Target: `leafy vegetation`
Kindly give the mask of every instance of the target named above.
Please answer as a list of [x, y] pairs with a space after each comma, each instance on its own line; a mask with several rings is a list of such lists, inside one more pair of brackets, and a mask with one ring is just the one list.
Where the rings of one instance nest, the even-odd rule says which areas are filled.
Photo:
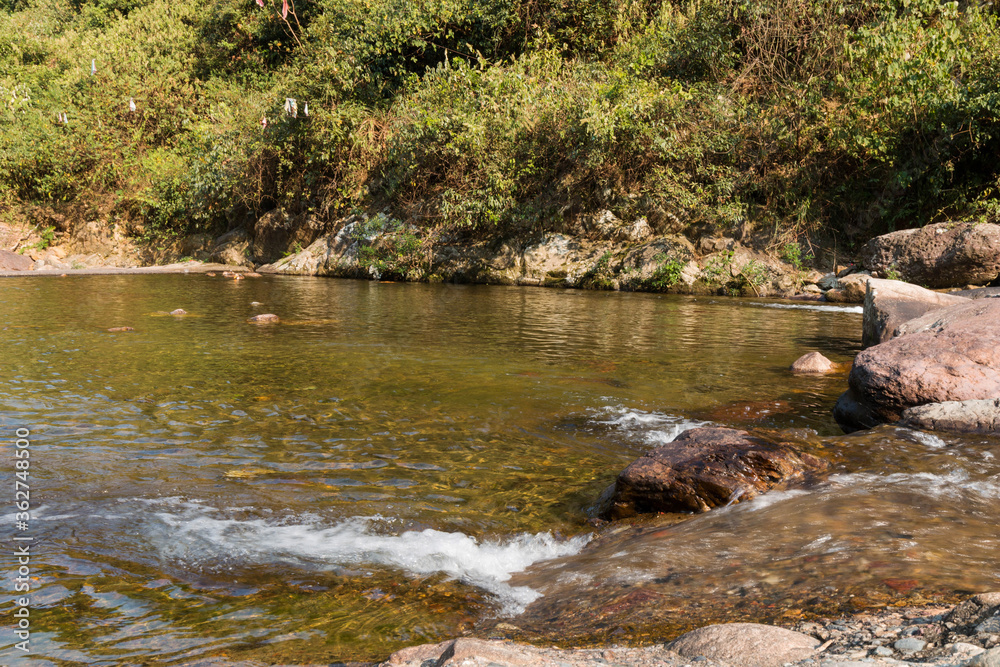
[[[956, 217], [991, 219], [1000, 215], [1000, 36], [993, 4], [908, 0], [626, 0], [620, 3], [578, 0], [299, 0], [286, 11], [274, 0], [0, 0], [0, 207], [17, 212], [66, 207], [127, 226], [137, 236], [152, 239], [234, 227], [276, 207], [331, 220], [353, 210], [387, 210], [400, 225], [392, 248], [372, 249], [371, 266], [379, 274], [404, 275], [415, 268], [419, 238], [430, 229], [477, 236], [555, 229], [575, 216], [607, 208], [626, 221], [644, 216], [654, 229], [758, 235], [797, 265], [806, 259], [797, 242], [805, 235], [831, 235], [850, 243], [884, 231]], [[297, 118], [284, 114], [285, 98], [297, 99]]]

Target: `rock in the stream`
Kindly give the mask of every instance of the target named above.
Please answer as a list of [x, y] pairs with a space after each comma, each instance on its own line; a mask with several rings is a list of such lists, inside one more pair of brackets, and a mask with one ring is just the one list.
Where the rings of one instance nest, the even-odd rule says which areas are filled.
[[670, 649], [690, 659], [701, 657], [721, 661], [737, 667], [780, 667], [786, 663], [793, 663], [811, 657], [820, 643], [817, 639], [805, 634], [773, 626], [750, 623], [732, 623], [706, 626], [687, 633], [668, 645]]
[[276, 314], [261, 314], [250, 317], [247, 321], [251, 323], [257, 323], [255, 324], [266, 323], [278, 323], [280, 320]]
[[912, 284], [893, 280], [868, 279], [866, 292], [864, 296], [862, 342], [864, 348], [879, 344], [891, 339], [897, 334], [897, 328], [904, 323], [931, 311], [961, 303], [967, 303], [967, 298], [934, 292]]
[[896, 273], [904, 280], [935, 288], [957, 287], [972, 284], [978, 285], [990, 283], [1000, 277], [1000, 225], [950, 222], [926, 226], [922, 228], [899, 231], [877, 237], [866, 244], [860, 255], [862, 263], [869, 270], [884, 275]]
[[908, 427], [927, 430], [972, 433], [991, 433], [1000, 434], [1000, 399], [988, 399], [984, 400], [955, 401], [927, 404], [903, 410], [901, 424]]
[[932, 403], [989, 399], [1000, 396], [1000, 300], [984, 299], [964, 303], [934, 311], [900, 326], [901, 336], [862, 351], [855, 359], [849, 378], [849, 391], [839, 399], [833, 414], [840, 425], [848, 431], [871, 427], [869, 421], [896, 422], [907, 408]]
[[183, 316], [189, 314], [183, 309], [178, 308], [170, 312], [169, 314], [173, 316]]
[[779, 484], [801, 478], [808, 472], [825, 468], [825, 462], [811, 455], [799, 452], [790, 445], [767, 440], [736, 429], [705, 427], [685, 431], [672, 442], [650, 451], [629, 465], [618, 477], [602, 513], [605, 517], [618, 518], [649, 512], [702, 512], [740, 500], [747, 500]]
[[797, 359], [790, 367], [791, 371], [797, 373], [827, 373], [834, 370], [835, 366], [830, 360], [820, 353], [815, 351], [806, 354]]

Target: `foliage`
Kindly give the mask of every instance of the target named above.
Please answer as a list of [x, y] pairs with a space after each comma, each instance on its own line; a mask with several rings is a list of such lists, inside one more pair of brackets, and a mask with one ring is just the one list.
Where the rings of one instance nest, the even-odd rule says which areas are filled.
[[[826, 234], [855, 243], [881, 231], [959, 217], [996, 219], [1000, 206], [1000, 29], [989, 5], [921, 0], [692, 0], [684, 2], [561, 0], [298, 0], [285, 15], [275, 0], [98, 0], [5, 0], [0, 6], [0, 201], [10, 206], [69, 207], [121, 223], [146, 240], [234, 227], [277, 207], [330, 220], [354, 210], [383, 210], [407, 224], [389, 231], [384, 245], [367, 249], [374, 272], [399, 275], [417, 270], [423, 227], [482, 237], [559, 229], [578, 216], [607, 208], [623, 219], [646, 218], [656, 231], [711, 232], [763, 238], [799, 267], [807, 258], [786, 240]], [[286, 117], [281, 108], [286, 97], [298, 99], [299, 117]]]
[[665, 253], [661, 253], [654, 257], [654, 261], [659, 265], [647, 281], [650, 288], [655, 291], [665, 291], [680, 282], [682, 270], [686, 263], [675, 257], [668, 257]]
[[781, 258], [791, 264], [795, 269], [800, 271], [804, 269], [806, 262], [811, 262], [814, 258], [811, 253], [804, 252], [801, 245], [797, 242], [789, 242], [784, 245], [781, 250]]

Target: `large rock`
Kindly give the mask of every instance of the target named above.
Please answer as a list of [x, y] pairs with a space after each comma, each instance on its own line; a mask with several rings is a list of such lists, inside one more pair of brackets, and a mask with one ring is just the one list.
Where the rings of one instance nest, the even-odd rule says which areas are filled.
[[1000, 399], [957, 401], [928, 404], [907, 409], [902, 412], [902, 425], [917, 429], [971, 433], [991, 433], [1000, 434]]
[[969, 301], [965, 298], [931, 291], [915, 285], [899, 281], [869, 278], [866, 283], [866, 291], [864, 299], [862, 333], [862, 346], [865, 348], [882, 343], [894, 337], [900, 325], [927, 312]]
[[31, 270], [33, 266], [32, 260], [25, 256], [4, 249], [0, 249], [0, 270], [7, 271], [20, 271]]
[[860, 253], [861, 262], [868, 270], [889, 276], [894, 271], [901, 279], [935, 288], [941, 288], [990, 283], [1000, 277], [1000, 224], [941, 223], [920, 228], [895, 232], [870, 240]]
[[216, 240], [209, 257], [209, 261], [232, 266], [245, 265], [249, 263], [249, 238], [245, 230], [238, 228], [221, 236]]
[[901, 336], [862, 351], [855, 359], [849, 378], [849, 392], [840, 398], [833, 415], [846, 431], [868, 428], [871, 424], [857, 418], [858, 405], [869, 418], [881, 422], [896, 422], [905, 409], [929, 403], [991, 399], [1000, 396], [1000, 300], [985, 299], [962, 303], [928, 313], [899, 327]]
[[789, 445], [750, 435], [745, 431], [725, 428], [705, 427], [685, 431], [672, 442], [650, 451], [632, 463], [618, 476], [608, 503], [602, 513], [609, 518], [620, 518], [646, 512], [703, 512], [722, 505], [749, 499], [779, 484], [804, 477], [805, 472], [825, 467], [824, 462], [813, 456], [799, 452]]
[[262, 215], [253, 225], [251, 232], [250, 253], [255, 260], [260, 263], [272, 262], [292, 252], [298, 252], [307, 247], [325, 232], [325, 224], [314, 216], [307, 214], [292, 216], [280, 209], [276, 209]]
[[529, 285], [574, 286], [596, 263], [604, 251], [584, 243], [575, 238], [561, 234], [547, 234], [540, 241], [525, 248], [522, 257], [522, 275], [518, 280], [519, 284]]
[[821, 642], [808, 635], [779, 627], [750, 623], [730, 623], [703, 627], [684, 634], [666, 647], [690, 659], [701, 657], [730, 664], [734, 667], [780, 667], [787, 663], [794, 663], [811, 657]]

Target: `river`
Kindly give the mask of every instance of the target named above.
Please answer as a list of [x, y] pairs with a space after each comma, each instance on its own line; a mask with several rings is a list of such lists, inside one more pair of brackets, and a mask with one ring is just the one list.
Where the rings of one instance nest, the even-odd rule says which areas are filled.
[[[786, 368], [801, 354], [816, 349], [847, 368], [860, 343], [860, 308], [719, 298], [281, 277], [235, 280], [199, 274], [8, 279], [0, 283], [0, 423], [4, 445], [0, 467], [9, 536], [30, 537], [30, 655], [17, 650], [11, 614], [0, 633], [0, 659], [4, 664], [67, 665], [178, 664], [208, 655], [286, 664], [381, 659], [397, 648], [468, 633], [570, 643], [656, 641], [711, 619], [780, 620], [995, 588], [1000, 568], [1000, 533], [993, 508], [1000, 497], [1000, 441], [988, 438], [940, 436], [887, 427], [857, 436], [842, 436], [829, 411], [846, 383], [846, 371], [826, 377], [793, 376]], [[616, 526], [592, 527], [593, 503], [620, 470], [646, 450], [702, 423], [775, 430], [831, 462], [831, 475], [810, 487], [783, 490], [698, 517], [656, 516]], [[30, 431], [30, 522], [15, 529], [16, 429]], [[5, 610], [24, 594], [13, 590], [18, 561], [11, 546], [0, 557], [7, 583], [0, 593]], [[265, 311], [281, 316], [280, 324], [251, 325], [246, 318]]]

